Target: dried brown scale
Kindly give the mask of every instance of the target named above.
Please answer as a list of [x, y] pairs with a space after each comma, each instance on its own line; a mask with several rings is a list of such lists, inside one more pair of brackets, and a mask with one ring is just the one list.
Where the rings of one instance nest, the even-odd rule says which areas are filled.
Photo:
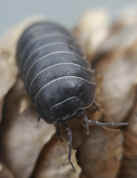
[[7, 51], [3, 50], [0, 46], [0, 87], [1, 85], [0, 92], [0, 123], [2, 119], [2, 112], [3, 104], [5, 96], [8, 92], [10, 89], [14, 84], [16, 80], [16, 76], [14, 72], [13, 73], [14, 69], [14, 66], [10, 65], [8, 61], [10, 57]]
[[111, 121], [109, 120], [117, 121], [123, 121], [132, 109], [136, 95], [136, 85], [137, 65], [137, 61], [134, 56], [135, 53], [131, 53], [130, 57], [126, 55], [125, 51], [118, 51], [120, 52], [116, 52], [107, 58], [107, 57], [100, 60], [96, 65], [96, 70], [97, 90], [97, 101], [102, 105], [100, 106], [104, 109], [105, 121]]
[[89, 11], [85, 12], [80, 18], [79, 21], [76, 25], [73, 30], [73, 32], [78, 42], [82, 48], [89, 61], [91, 61], [93, 56], [95, 55], [99, 47], [102, 43], [107, 38], [109, 31], [109, 17], [107, 13], [107, 11], [100, 9], [97, 9]]
[[0, 123], [1, 123], [3, 116], [2, 117], [3, 105], [3, 100], [1, 100], [0, 105]]
[[112, 34], [110, 34], [110, 36], [102, 43], [102, 47], [101, 45], [100, 48], [99, 47], [97, 53], [99, 53], [99, 54], [104, 52], [108, 53], [107, 52], [113, 51], [113, 52], [117, 50], [119, 51], [120, 50], [125, 50], [129, 47], [131, 47], [134, 42], [135, 42], [137, 38], [137, 34], [136, 30], [137, 28], [137, 24], [133, 24], [135, 25], [129, 26], [124, 27], [117, 32], [116, 32]]
[[80, 173], [80, 169], [77, 164], [76, 162], [75, 153], [73, 150], [72, 154], [72, 160], [75, 167], [76, 171], [74, 171], [68, 161], [68, 157], [67, 153], [68, 149], [68, 145], [67, 142], [60, 141], [60, 140], [55, 137], [53, 137], [50, 141], [44, 148], [42, 152], [36, 165], [35, 170], [32, 177], [35, 178], [74, 178], [78, 178]]
[[55, 132], [55, 128], [51, 125], [48, 124], [43, 121], [38, 122], [37, 117], [38, 119], [38, 116], [35, 110], [30, 103], [27, 96], [23, 86], [23, 83], [19, 80], [18, 80], [15, 86], [12, 90], [8, 95], [6, 99], [6, 102], [4, 110], [5, 110], [4, 119], [5, 117], [1, 130], [1, 138], [0, 143], [1, 147], [0, 154], [3, 159], [3, 160], [7, 166], [11, 169], [15, 176], [15, 177], [26, 178], [30, 176], [34, 168], [37, 159], [44, 145], [50, 140], [52, 136]]
[[9, 90], [14, 84], [16, 80], [16, 72], [15, 67], [16, 66], [12, 65], [11, 64], [9, 61], [11, 60], [11, 56], [10, 56], [9, 52], [4, 49], [1, 48], [1, 45], [0, 47], [0, 82], [1, 86], [0, 99], [1, 99], [6, 95]]
[[137, 24], [137, 14], [136, 9], [131, 8], [127, 8], [129, 9], [125, 9], [123, 12], [122, 10], [118, 18], [113, 20], [113, 21], [110, 34], [114, 34], [115, 32], [115, 34], [119, 32], [126, 27], [131, 26], [135, 26], [133, 25]]
[[0, 163], [0, 178], [15, 178], [10, 170], [1, 162]]
[[[92, 61], [93, 65], [96, 70], [96, 84], [97, 82], [96, 97], [97, 103], [100, 103], [101, 109], [104, 113], [104, 121], [119, 121], [126, 120], [130, 113], [134, 104], [136, 79], [137, 70], [136, 49], [136, 44], [137, 34], [136, 29], [137, 25], [135, 22], [135, 17], [133, 21], [131, 15], [127, 22], [126, 19], [123, 15], [125, 21], [123, 23], [121, 18], [120, 24], [124, 23], [120, 28], [116, 31], [114, 27], [116, 23], [120, 23], [116, 21], [114, 25], [108, 27], [109, 31], [107, 34], [106, 39], [98, 47], [94, 56], [92, 56], [93, 47], [89, 45], [85, 45], [85, 47], [89, 51], [85, 54], [91, 53], [91, 56], [87, 55], [88, 60]], [[87, 44], [87, 39], [92, 39], [93, 32], [89, 30], [90, 25], [94, 25], [90, 21], [92, 18], [92, 16], [89, 16], [87, 12], [87, 16], [83, 16], [80, 21], [80, 25], [75, 27], [79, 29], [79, 33], [76, 35], [82, 47], [83, 44]], [[86, 36], [85, 39], [81, 37]], [[115, 33], [112, 33], [113, 29]], [[82, 38], [82, 41], [79, 40]]]
[[32, 17], [34, 18], [29, 18], [23, 22], [22, 22], [11, 29], [8, 30], [4, 35], [0, 37], [0, 87], [1, 85], [0, 94], [0, 123], [2, 118], [1, 114], [2, 106], [2, 104], [5, 96], [11, 88], [12, 88], [16, 81], [16, 78], [18, 74], [18, 70], [16, 64], [15, 56], [16, 46], [17, 41], [24, 28], [30, 24], [34, 21], [35, 21], [39, 19], [43, 17]]
[[81, 166], [82, 170], [82, 176], [85, 175], [85, 177], [90, 178], [99, 178], [97, 177], [104, 178], [115, 178], [117, 175], [122, 157], [123, 147], [122, 148], [123, 140], [123, 136], [120, 130], [111, 129], [98, 127], [94, 127], [91, 129], [91, 133], [89, 137], [86, 137], [82, 145], [81, 145], [77, 154], [80, 166]]
[[128, 11], [121, 12], [120, 16], [116, 19], [112, 21], [112, 25], [110, 26], [109, 27], [109, 32], [106, 39], [105, 40], [99, 47], [97, 50], [97, 56], [104, 53], [121, 49], [125, 49], [132, 46], [132, 42], [133, 44], [135, 40], [136, 42], [137, 36], [137, 31], [136, 33], [137, 25], [137, 21], [136, 19], [137, 15], [136, 10], [130, 9], [126, 10]]
[[81, 178], [87, 178], [85, 175], [81, 174], [80, 177]]
[[137, 176], [137, 145], [137, 106], [135, 105], [134, 109], [129, 121], [129, 125], [127, 129], [125, 131], [125, 135], [124, 133], [125, 138], [124, 143], [124, 151], [123, 160], [122, 162], [120, 171], [119, 176], [121, 178], [125, 178], [123, 177], [130, 178], [136, 178]]
[[114, 53], [120, 50], [127, 50], [127, 49], [132, 47], [137, 38], [137, 31], [136, 33], [137, 26], [137, 22], [135, 16], [130, 15], [129, 18], [130, 19], [126, 19], [129, 17], [122, 16], [124, 17], [119, 18], [119, 21], [117, 18], [114, 22], [113, 20], [112, 26], [110, 26], [108, 35], [105, 41], [101, 44], [97, 50], [96, 55], [93, 59], [91, 59], [94, 63], [94, 59], [98, 58], [102, 58], [100, 57], [105, 56], [112, 52]]

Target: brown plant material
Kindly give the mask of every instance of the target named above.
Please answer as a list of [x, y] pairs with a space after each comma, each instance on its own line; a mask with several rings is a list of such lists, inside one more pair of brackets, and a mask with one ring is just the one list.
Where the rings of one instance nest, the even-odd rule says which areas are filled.
[[73, 32], [73, 33], [76, 38], [78, 42], [82, 48], [89, 61], [93, 58], [91, 57], [94, 56], [96, 52], [96, 51], [101, 44], [106, 38], [108, 34], [109, 21], [107, 12], [105, 10], [97, 9], [89, 11], [88, 11], [83, 14], [80, 19], [77, 25], [74, 27]]
[[124, 145], [124, 152], [122, 164], [121, 166], [119, 178], [136, 178], [137, 176], [137, 104], [132, 114], [129, 121], [129, 125], [127, 129], [125, 131], [125, 135], [124, 133], [125, 138]]
[[80, 166], [81, 166], [82, 170], [81, 178], [85, 177], [86, 178], [115, 178], [117, 175], [122, 157], [123, 147], [122, 149], [123, 139], [122, 132], [121, 134], [120, 130], [115, 129], [111, 129], [100, 127], [94, 127], [92, 128], [91, 129], [91, 134], [87, 137], [85, 139], [82, 145], [81, 145], [77, 154]]
[[0, 87], [1, 85], [0, 90], [0, 123], [2, 119], [2, 115], [3, 101], [5, 96], [8, 92], [10, 89], [14, 84], [16, 80], [16, 76], [14, 70], [14, 66], [12, 65], [10, 65], [9, 59], [10, 57], [8, 51], [4, 51], [4, 50], [0, 48]]
[[11, 172], [4, 164], [0, 162], [0, 178], [14, 178], [13, 174]]
[[75, 155], [75, 151], [73, 149], [72, 156], [72, 161], [76, 170], [77, 171], [74, 171], [68, 161], [68, 143], [64, 141], [61, 141], [55, 137], [44, 147], [44, 148], [37, 163], [34, 174], [35, 175], [31, 177], [38, 178], [74, 178], [78, 178], [80, 173], [80, 169], [77, 164], [76, 161]]
[[[100, 103], [101, 108], [104, 112], [104, 121], [120, 121], [125, 120], [130, 113], [134, 104], [134, 100], [136, 93], [136, 87], [137, 65], [137, 61], [135, 56], [137, 56], [136, 48], [137, 44], [137, 23], [131, 23], [132, 15], [130, 18], [129, 23], [122, 23], [126, 25], [124, 25], [118, 30], [112, 26], [112, 28], [103, 28], [106, 23], [102, 19], [102, 24], [105, 23], [99, 29], [107, 29], [107, 33], [106, 37], [97, 48], [94, 57], [91, 55], [87, 55], [94, 50], [93, 46], [88, 44], [87, 41], [91, 39], [90, 35], [98, 38], [98, 32], [93, 35], [90, 28], [92, 28], [92, 11], [86, 14], [81, 18], [80, 25], [75, 28], [74, 33], [78, 39], [78, 41], [82, 47], [85, 52], [85, 47], [88, 51], [84, 53], [92, 63], [96, 71], [96, 84], [97, 82], [96, 97], [97, 103]], [[97, 23], [99, 23], [97, 19]], [[98, 15], [98, 10], [97, 13]], [[122, 22], [122, 17], [121, 20]]]
[[[113, 20], [111, 31], [111, 34], [115, 34], [120, 32], [122, 30], [127, 28], [128, 27], [135, 27], [133, 26], [137, 25], [137, 10], [132, 8], [128, 8], [126, 9], [120, 13], [119, 17]], [[127, 35], [131, 35], [130, 33]]]
[[1, 130], [1, 138], [0, 142], [1, 148], [0, 154], [6, 164], [10, 170], [14, 173], [15, 177], [26, 178], [30, 176], [32, 172], [40, 152], [45, 144], [50, 140], [52, 136], [55, 132], [55, 128], [51, 125], [48, 124], [42, 120], [38, 123], [38, 116], [31, 104], [26, 93], [24, 89], [23, 84], [20, 80], [18, 80], [15, 86], [9, 94], [6, 99], [5, 109], [4, 107], [5, 112], [4, 117], [5, 117]]
[[[121, 14], [118, 19], [114, 20], [112, 24], [109, 29], [108, 35], [107, 37], [102, 44], [98, 47], [95, 58], [98, 59], [98, 60], [103, 56], [107, 56], [110, 54], [108, 53], [113, 53], [121, 50], [125, 50], [128, 48], [129, 48], [136, 42], [137, 38], [137, 30], [136, 32], [137, 26], [137, 14], [134, 10], [134, 14], [132, 8], [132, 13], [129, 11], [121, 12]], [[94, 63], [94, 58], [92, 59], [91, 59]]]
[[125, 119], [126, 117], [130, 112], [131, 111], [134, 104], [136, 94], [136, 90], [137, 62], [137, 58], [134, 56], [137, 56], [137, 51], [132, 51], [132, 49], [128, 51], [123, 51], [112, 54], [111, 53], [107, 56], [101, 59], [96, 65], [96, 77], [97, 89], [96, 93], [97, 93], [96, 99], [101, 105], [104, 111], [105, 121], [121, 121]]
[[[126, 49], [131, 47], [135, 42], [137, 39], [137, 30], [136, 32], [137, 27], [137, 23], [135, 24], [128, 24], [124, 26], [119, 27], [119, 28], [114, 26], [117, 24], [114, 24], [110, 30], [109, 37], [104, 41], [100, 47], [97, 52], [97, 56], [106, 55], [110, 52], [116, 52], [122, 50], [126, 50]], [[117, 28], [119, 29], [116, 29]]]
[[81, 174], [80, 178], [87, 178], [85, 175]]
[[4, 98], [2, 97], [5, 96], [11, 87], [12, 87], [16, 80], [16, 76], [14, 71], [15, 67], [11, 65], [10, 61], [9, 63], [10, 57], [10, 56], [8, 52], [9, 51], [4, 51], [4, 50], [0, 48], [0, 83], [1, 87], [0, 92], [0, 99]]
[[2, 112], [3, 108], [3, 100], [1, 100], [0, 103], [0, 124], [3, 118]]
[[15, 56], [16, 50], [16, 46], [18, 39], [20, 35], [27, 26], [36, 21], [39, 19], [42, 19], [42, 17], [34, 17], [26, 20], [17, 25], [12, 29], [8, 30], [8, 32], [3, 35], [0, 39], [0, 87], [1, 85], [0, 92], [0, 123], [2, 119], [1, 111], [2, 113], [3, 101], [5, 96], [8, 92], [13, 86], [15, 84], [18, 72], [18, 69], [16, 65], [16, 60]]

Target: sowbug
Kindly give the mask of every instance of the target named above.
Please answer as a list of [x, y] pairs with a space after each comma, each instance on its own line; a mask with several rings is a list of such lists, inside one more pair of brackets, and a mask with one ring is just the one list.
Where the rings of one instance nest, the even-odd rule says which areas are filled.
[[[93, 75], [93, 71], [88, 63], [84, 58], [83, 54], [70, 33], [62, 26], [58, 24], [46, 21], [40, 21], [33, 24], [26, 28], [22, 34], [17, 44], [17, 48], [16, 52], [17, 62], [24, 85], [36, 108], [41, 118], [42, 118], [47, 122], [53, 124], [57, 127], [60, 125], [65, 125], [68, 134], [69, 142], [69, 153], [68, 158], [71, 164], [72, 131], [66, 126], [66, 122], [75, 117], [77, 117], [82, 113], [87, 124], [92, 124], [85, 115], [84, 114], [86, 109], [93, 104], [95, 96], [95, 83], [91, 81]], [[93, 124], [100, 125], [104, 125], [105, 123], [97, 122]], [[110, 125], [113, 123], [109, 123]]]

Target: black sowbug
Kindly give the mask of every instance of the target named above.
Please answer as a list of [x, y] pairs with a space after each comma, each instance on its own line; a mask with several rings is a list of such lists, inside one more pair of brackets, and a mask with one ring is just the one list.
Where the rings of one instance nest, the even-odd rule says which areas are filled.
[[[20, 74], [24, 82], [25, 87], [35, 106], [41, 118], [43, 118], [46, 122], [57, 125], [66, 125], [66, 122], [84, 112], [89, 106], [93, 104], [95, 96], [95, 83], [91, 81], [93, 75], [93, 71], [90, 66], [85, 59], [81, 51], [75, 42], [74, 38], [71, 35], [64, 27], [55, 23], [45, 21], [41, 21], [33, 24], [26, 28], [22, 34], [18, 42], [16, 51], [17, 63], [19, 67]], [[72, 136], [71, 130], [66, 126], [67, 131], [69, 139], [69, 153], [68, 158], [71, 164], [71, 158]], [[83, 115], [88, 129], [88, 124], [103, 125], [107, 124], [111, 125], [115, 123], [107, 123], [95, 122], [91, 123], [85, 115]], [[123, 125], [126, 123], [120, 123]]]

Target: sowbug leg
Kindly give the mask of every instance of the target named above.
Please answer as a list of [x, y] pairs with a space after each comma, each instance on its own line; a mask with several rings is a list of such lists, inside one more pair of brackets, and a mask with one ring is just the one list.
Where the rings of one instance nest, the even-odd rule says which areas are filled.
[[72, 167], [75, 172], [75, 168], [71, 160], [72, 150], [72, 130], [70, 128], [66, 127], [65, 130], [66, 128], [68, 142], [68, 160]]
[[89, 120], [87, 116], [88, 115], [84, 115], [84, 119], [83, 117], [84, 123], [84, 127], [86, 128], [86, 132], [88, 136], [90, 132], [90, 131], [89, 127], [92, 126], [110, 126], [114, 127], [118, 126], [116, 127], [121, 126], [128, 126], [128, 122], [104, 122], [93, 120]]
[[102, 126], [127, 126], [128, 124], [128, 122], [104, 122], [93, 120], [88, 120], [89, 125]]
[[83, 117], [84, 123], [84, 127], [86, 130], [86, 134], [89, 135], [90, 133], [89, 125], [89, 121], [87, 115], [84, 115], [84, 119]]

